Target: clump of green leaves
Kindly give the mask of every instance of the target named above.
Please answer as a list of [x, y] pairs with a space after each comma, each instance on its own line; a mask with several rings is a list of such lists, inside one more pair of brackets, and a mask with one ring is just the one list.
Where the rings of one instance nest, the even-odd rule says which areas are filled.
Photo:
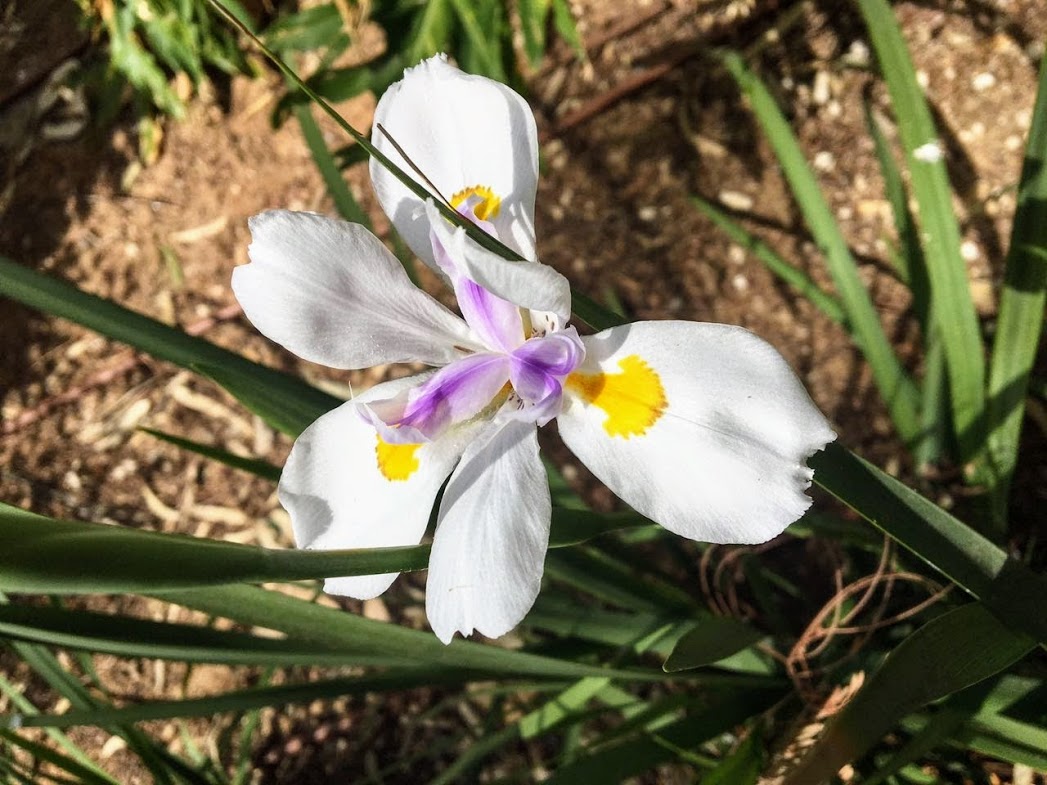
[[[184, 73], [196, 88], [207, 79], [207, 69], [217, 69], [228, 74], [245, 71], [247, 64], [233, 32], [215, 19], [206, 0], [76, 0], [92, 33], [104, 39], [108, 48], [108, 62], [105, 78], [111, 93], [120, 93], [128, 84], [140, 100], [155, 111], [180, 119], [185, 113], [184, 100], [171, 85], [172, 77]], [[229, 9], [246, 22], [248, 14], [235, 0], [230, 0]]]

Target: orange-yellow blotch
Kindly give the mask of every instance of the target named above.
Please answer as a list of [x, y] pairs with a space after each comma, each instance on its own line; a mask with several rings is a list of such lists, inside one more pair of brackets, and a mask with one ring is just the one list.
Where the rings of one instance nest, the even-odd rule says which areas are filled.
[[618, 436], [626, 439], [646, 433], [663, 414], [667, 404], [664, 388], [657, 373], [639, 355], [631, 355], [619, 360], [619, 373], [573, 373], [566, 380], [566, 387], [580, 396], [588, 403], [602, 409], [606, 416], [603, 427], [610, 436]]
[[501, 199], [490, 187], [482, 185], [476, 185], [464, 189], [454, 194], [450, 201], [452, 207], [457, 210], [463, 204], [472, 197], [474, 198], [473, 207], [473, 214], [480, 220], [488, 221], [496, 217], [500, 211]]
[[419, 468], [420, 463], [416, 453], [422, 444], [391, 444], [384, 441], [379, 434], [377, 438], [376, 453], [378, 467], [383, 476], [390, 481], [405, 481]]

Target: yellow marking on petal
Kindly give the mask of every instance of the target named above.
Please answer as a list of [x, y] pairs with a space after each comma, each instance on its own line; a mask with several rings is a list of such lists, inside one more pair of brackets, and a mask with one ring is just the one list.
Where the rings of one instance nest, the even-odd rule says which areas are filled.
[[405, 481], [419, 468], [420, 463], [416, 453], [422, 444], [390, 444], [377, 435], [376, 454], [378, 467], [383, 476], [390, 481]]
[[581, 397], [589, 404], [599, 407], [606, 415], [603, 427], [610, 436], [619, 436], [626, 439], [646, 433], [663, 414], [667, 404], [664, 388], [657, 373], [639, 355], [630, 355], [617, 362], [620, 372], [587, 374], [576, 372], [566, 378], [566, 387]]
[[500, 211], [501, 199], [490, 187], [482, 185], [476, 185], [464, 189], [454, 194], [450, 201], [452, 207], [456, 210], [473, 196], [476, 200], [473, 205], [473, 213], [477, 219], [484, 221], [490, 220], [496, 217]]

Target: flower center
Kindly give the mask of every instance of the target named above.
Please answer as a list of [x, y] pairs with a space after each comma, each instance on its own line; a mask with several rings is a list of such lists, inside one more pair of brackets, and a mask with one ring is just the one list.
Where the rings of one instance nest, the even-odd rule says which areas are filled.
[[488, 221], [496, 218], [500, 210], [502, 200], [490, 187], [483, 185], [475, 185], [463, 189], [454, 194], [450, 200], [451, 206], [456, 210], [466, 215], [470, 214], [480, 221]]

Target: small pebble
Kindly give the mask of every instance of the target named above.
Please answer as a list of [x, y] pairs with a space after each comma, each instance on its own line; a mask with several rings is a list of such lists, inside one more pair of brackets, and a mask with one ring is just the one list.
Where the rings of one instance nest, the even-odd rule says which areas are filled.
[[982, 72], [974, 77], [971, 83], [974, 90], [981, 92], [992, 88], [996, 83], [996, 77], [990, 72]]

